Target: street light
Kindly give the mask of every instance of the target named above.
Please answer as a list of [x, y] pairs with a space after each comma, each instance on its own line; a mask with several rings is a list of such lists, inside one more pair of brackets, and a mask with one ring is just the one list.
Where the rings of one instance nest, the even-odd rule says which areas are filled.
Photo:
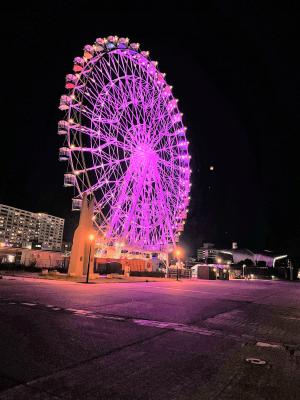
[[243, 271], [243, 278], [245, 278], [245, 270], [246, 264], [244, 264], [242, 265]]
[[175, 254], [177, 258], [177, 269], [176, 278], [177, 282], [179, 279], [178, 272], [179, 274], [178, 265], [180, 261], [180, 257], [182, 253], [182, 252], [180, 248], [177, 248], [175, 252]]
[[86, 279], [86, 283], [88, 284], [89, 278], [90, 262], [90, 258], [91, 254], [92, 243], [95, 237], [93, 234], [90, 234], [88, 238], [90, 243], [89, 251], [88, 264]]

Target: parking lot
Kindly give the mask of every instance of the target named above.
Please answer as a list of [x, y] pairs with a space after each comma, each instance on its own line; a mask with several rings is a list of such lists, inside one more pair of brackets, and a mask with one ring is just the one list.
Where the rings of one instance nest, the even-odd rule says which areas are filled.
[[0, 399], [215, 399], [297, 399], [300, 391], [300, 283], [273, 281], [221, 281], [189, 280], [169, 282], [151, 282], [96, 284], [87, 285], [73, 282], [46, 281], [27, 278], [6, 278], [0, 281], [0, 355]]

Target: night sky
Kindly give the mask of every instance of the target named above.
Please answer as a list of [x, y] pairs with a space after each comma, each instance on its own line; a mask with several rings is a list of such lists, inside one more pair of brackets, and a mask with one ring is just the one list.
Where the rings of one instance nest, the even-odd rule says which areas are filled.
[[[142, 49], [150, 51], [151, 59], [159, 61], [160, 70], [167, 73], [167, 82], [174, 86], [174, 92], [184, 116], [192, 158], [192, 187], [190, 212], [183, 239], [191, 251], [206, 241], [229, 247], [234, 240], [242, 247], [300, 253], [300, 199], [299, 148], [296, 144], [299, 134], [299, 32], [295, 29], [300, 15], [295, 2], [282, 2], [278, 9], [274, 2], [253, 2], [211, 1], [202, 8], [180, 6], [176, 1], [168, 11], [158, 3], [148, 3], [148, 9], [143, 10], [137, 2], [128, 2], [122, 6], [109, 2], [52, 2], [47, 5], [28, 3], [7, 7], [3, 14], [5, 25], [2, 35], [2, 101], [0, 203], [35, 211], [43, 211], [66, 218], [65, 239], [70, 240], [79, 215], [70, 211], [73, 191], [62, 187], [66, 164], [58, 162], [58, 149], [62, 143], [56, 132], [61, 113], [58, 109], [59, 99], [64, 92], [65, 75], [72, 72], [72, 61], [75, 56], [81, 56], [83, 45], [93, 43], [96, 38], [109, 35], [128, 36], [132, 41], [141, 43]], [[212, 164], [215, 171], [209, 171]]]

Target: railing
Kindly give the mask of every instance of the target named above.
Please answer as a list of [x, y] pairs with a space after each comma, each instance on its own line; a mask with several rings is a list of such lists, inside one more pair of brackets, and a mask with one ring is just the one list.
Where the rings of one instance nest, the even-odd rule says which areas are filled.
[[168, 271], [168, 277], [176, 279], [177, 277], [183, 279], [191, 279], [192, 276], [191, 271], [190, 269], [181, 269], [180, 267], [177, 271], [177, 268], [169, 268]]

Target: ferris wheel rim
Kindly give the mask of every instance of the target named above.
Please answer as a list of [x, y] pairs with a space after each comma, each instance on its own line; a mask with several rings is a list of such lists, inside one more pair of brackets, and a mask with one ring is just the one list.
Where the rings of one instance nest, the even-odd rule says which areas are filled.
[[[80, 151], [80, 155], [82, 164], [84, 168], [81, 173], [85, 175], [89, 189], [85, 190], [80, 186], [79, 179], [75, 179], [75, 186], [78, 192], [77, 197], [82, 197], [83, 193], [88, 192], [93, 195], [96, 190], [93, 186], [90, 180], [90, 176], [88, 173], [88, 169], [84, 155], [84, 151]], [[93, 57], [86, 63], [85, 68], [90, 65], [90, 70], [85, 78], [87, 82], [98, 61], [107, 55], [112, 54], [120, 54], [120, 49], [115, 48], [106, 51]], [[81, 127], [82, 122], [83, 102], [80, 106], [78, 114], [78, 119]], [[71, 155], [70, 159], [70, 163], [71, 169], [73, 174], [76, 175], [76, 170], [73, 158]], [[79, 139], [80, 147], [83, 148], [83, 136], [85, 133], [80, 130], [78, 135]], [[71, 147], [71, 129], [68, 132], [68, 143]], [[73, 110], [71, 107], [68, 111], [68, 118], [71, 119]], [[87, 85], [85, 85], [81, 98], [83, 100], [85, 92], [87, 89]], [[168, 87], [165, 77], [163, 77], [163, 86]], [[184, 137], [186, 137], [184, 127], [181, 119], [179, 123], [183, 126], [180, 129], [184, 130]], [[155, 71], [157, 74], [161, 74], [156, 65], [155, 66]], [[147, 60], [148, 64], [153, 62], [148, 58]], [[189, 195], [190, 190], [187, 190], [185, 195]], [[122, 49], [121, 52], [129, 51], [127, 49]], [[76, 90], [76, 86], [72, 91], [73, 95]], [[173, 101], [175, 99], [172, 93], [171, 97]], [[122, 79], [121, 77], [117, 77], [118, 80]], [[189, 161], [186, 166], [189, 168]], [[167, 169], [167, 162], [165, 166]], [[99, 225], [98, 227], [100, 230], [101, 228]], [[135, 54], [139, 54], [137, 51]], [[94, 154], [91, 155], [94, 157]]]

